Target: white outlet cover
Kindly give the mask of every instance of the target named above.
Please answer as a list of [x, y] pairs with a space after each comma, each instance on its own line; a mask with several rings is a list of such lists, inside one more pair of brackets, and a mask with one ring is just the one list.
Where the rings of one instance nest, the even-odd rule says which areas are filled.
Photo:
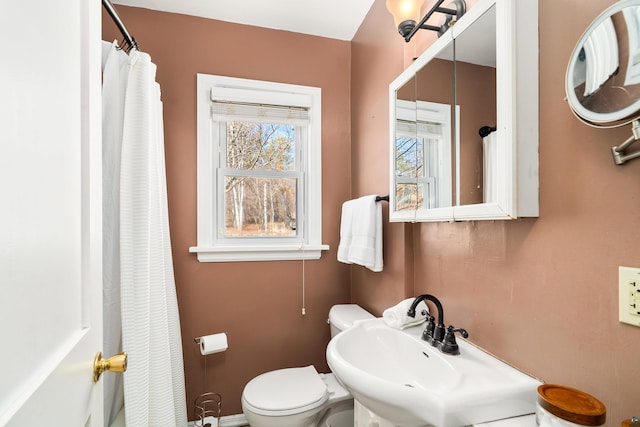
[[636, 326], [640, 326], [640, 268], [636, 268], [620, 266], [619, 269], [619, 321], [625, 323]]

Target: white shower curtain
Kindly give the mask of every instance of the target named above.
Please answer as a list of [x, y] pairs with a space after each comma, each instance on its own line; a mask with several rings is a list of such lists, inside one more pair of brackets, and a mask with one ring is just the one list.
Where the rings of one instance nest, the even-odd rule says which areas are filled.
[[162, 426], [186, 426], [187, 422], [181, 338], [170, 243], [167, 205], [162, 110], [159, 85], [155, 81], [156, 68], [147, 54], [132, 50], [124, 66], [126, 82], [120, 81], [120, 87], [124, 89], [124, 104], [122, 112], [122, 139], [119, 180], [119, 245], [121, 318], [122, 322], [122, 349], [128, 353], [128, 370], [123, 375], [126, 426], [131, 427]]
[[[103, 58], [102, 63], [103, 77], [102, 98], [103, 208], [103, 354], [108, 357], [122, 351], [121, 339], [122, 335], [120, 292], [120, 221], [119, 217], [120, 207], [120, 154], [122, 139], [124, 98], [129, 67], [127, 54], [117, 48], [117, 43], [103, 42]], [[106, 427], [112, 423], [124, 405], [123, 377], [119, 375], [106, 375], [102, 376], [104, 386], [104, 418]]]

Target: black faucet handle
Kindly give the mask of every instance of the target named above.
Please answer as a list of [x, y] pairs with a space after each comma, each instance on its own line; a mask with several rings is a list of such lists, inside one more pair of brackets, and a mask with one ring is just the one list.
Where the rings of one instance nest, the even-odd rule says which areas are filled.
[[452, 325], [449, 325], [447, 329], [447, 335], [448, 337], [450, 333], [451, 335], [451, 336], [455, 337], [454, 333], [460, 333], [460, 335], [464, 338], [468, 338], [469, 334], [468, 333], [465, 329], [461, 328], [456, 328]]
[[435, 323], [435, 317], [431, 315], [427, 312], [423, 312], [426, 318], [426, 326], [424, 331], [423, 332], [422, 336], [422, 340], [427, 341], [432, 344], [434, 339]]
[[460, 354], [459, 347], [456, 341], [455, 334], [456, 332], [465, 338], [469, 336], [468, 332], [464, 329], [460, 328], [456, 328], [451, 325], [447, 328], [447, 332], [441, 346], [441, 351], [447, 354], [456, 355]]

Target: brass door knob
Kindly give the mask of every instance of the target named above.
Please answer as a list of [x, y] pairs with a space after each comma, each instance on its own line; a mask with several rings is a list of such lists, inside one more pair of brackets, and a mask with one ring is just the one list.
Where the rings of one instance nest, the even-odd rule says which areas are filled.
[[126, 371], [127, 365], [127, 356], [126, 352], [121, 353], [113, 356], [107, 359], [103, 359], [101, 352], [98, 352], [95, 357], [94, 362], [94, 377], [93, 375], [94, 383], [98, 381], [102, 373], [106, 371], [117, 372], [121, 373]]

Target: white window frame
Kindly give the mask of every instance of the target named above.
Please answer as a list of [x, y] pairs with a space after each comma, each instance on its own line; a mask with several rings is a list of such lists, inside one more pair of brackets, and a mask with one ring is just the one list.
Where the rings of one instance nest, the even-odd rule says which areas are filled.
[[[261, 261], [284, 260], [319, 259], [323, 250], [329, 250], [329, 245], [322, 244], [321, 131], [321, 88], [202, 74], [197, 74], [197, 246], [191, 247], [190, 252], [197, 253], [199, 262]], [[307, 138], [301, 138], [306, 145], [302, 159], [303, 176], [297, 220], [302, 232], [298, 236], [289, 238], [269, 237], [230, 239], [219, 238], [216, 228], [223, 219], [223, 211], [217, 202], [225, 197], [218, 194], [219, 167], [218, 131], [211, 113], [212, 100], [309, 108], [309, 133]]]

